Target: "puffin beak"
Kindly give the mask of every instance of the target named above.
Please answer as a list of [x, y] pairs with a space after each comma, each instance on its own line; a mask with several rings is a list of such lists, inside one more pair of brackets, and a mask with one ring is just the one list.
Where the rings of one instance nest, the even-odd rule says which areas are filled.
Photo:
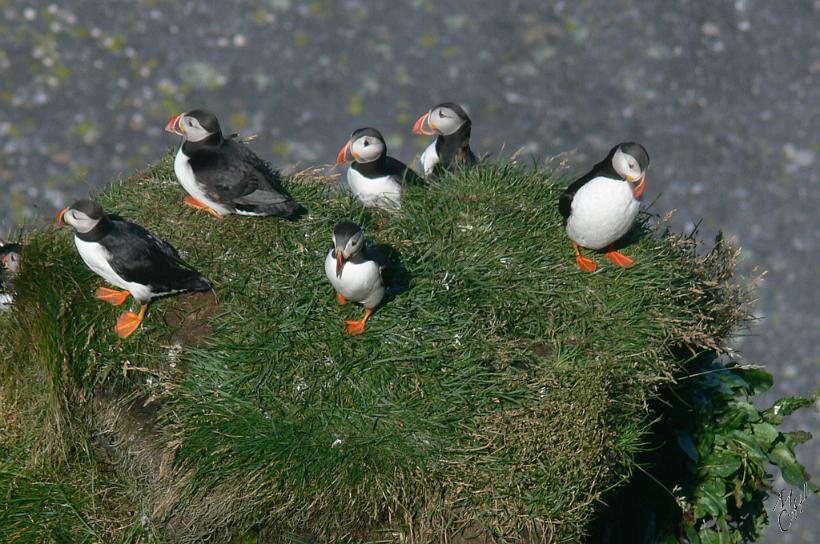
[[430, 121], [430, 112], [428, 112], [421, 116], [415, 123], [412, 130], [413, 134], [424, 135], [435, 135], [435, 128]]
[[344, 264], [344, 259], [343, 252], [337, 248], [336, 252], [337, 256], [337, 261], [336, 272], [337, 278], [340, 278]]
[[645, 171], [644, 173], [639, 180], [640, 180], [637, 186], [633, 190], [633, 194], [636, 199], [640, 198], [643, 192], [644, 192], [647, 175]]
[[350, 149], [351, 142], [349, 140], [345, 145], [340, 151], [337, 157], [336, 164], [343, 164], [347, 162], [351, 162], [354, 158]]
[[176, 135], [183, 136], [184, 134], [184, 129], [179, 125], [179, 121], [183, 114], [178, 114], [178, 115], [171, 117], [165, 127], [165, 131]]
[[65, 225], [64, 219], [63, 218], [68, 209], [67, 207], [62, 209], [57, 213], [57, 214], [54, 221], [54, 225], [57, 226], [61, 226]]

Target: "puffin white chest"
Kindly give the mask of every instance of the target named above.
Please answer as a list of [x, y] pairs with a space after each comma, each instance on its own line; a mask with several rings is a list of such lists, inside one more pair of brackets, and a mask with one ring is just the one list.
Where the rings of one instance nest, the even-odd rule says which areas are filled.
[[398, 209], [401, 205], [401, 199], [402, 187], [398, 180], [392, 176], [386, 176], [375, 178], [369, 178], [363, 175], [352, 167], [347, 170], [347, 180], [351, 190], [366, 206], [390, 209]]
[[425, 150], [422, 154], [420, 160], [422, 167], [425, 176], [429, 176], [433, 171], [439, 161], [439, 157], [436, 148], [437, 137]]
[[367, 308], [375, 308], [382, 300], [384, 293], [384, 288], [379, 267], [375, 261], [369, 260], [360, 263], [346, 262], [342, 270], [341, 278], [336, 276], [336, 260], [333, 256], [333, 249], [326, 256], [325, 267], [326, 276], [337, 291], [348, 300], [361, 303]]
[[174, 166], [174, 171], [179, 182], [188, 194], [208, 206], [222, 215], [226, 215], [232, 213], [233, 211], [214, 201], [208, 197], [201, 184], [197, 181], [194, 173], [189, 161], [189, 157], [185, 155], [181, 145], [175, 157]]
[[130, 292], [134, 298], [140, 301], [148, 301], [154, 294], [149, 286], [127, 281], [114, 271], [110, 263], [111, 256], [104, 246], [98, 243], [84, 241], [75, 236], [74, 241], [79, 254], [88, 267], [110, 284]]
[[585, 184], [575, 193], [571, 206], [571, 211], [566, 228], [570, 238], [582, 246], [591, 249], [601, 249], [621, 238], [631, 227], [639, 210], [639, 203], [634, 197], [631, 187], [627, 182], [604, 177], [596, 177]]

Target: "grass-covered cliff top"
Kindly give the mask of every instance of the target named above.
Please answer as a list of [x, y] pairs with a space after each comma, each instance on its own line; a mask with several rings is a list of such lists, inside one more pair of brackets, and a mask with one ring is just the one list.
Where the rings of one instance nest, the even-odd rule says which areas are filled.
[[[492, 164], [446, 177], [428, 188], [410, 187], [401, 213], [390, 215], [366, 210], [355, 200], [327, 188], [334, 180], [304, 172], [286, 184], [310, 212], [298, 221], [233, 217], [221, 220], [181, 205], [184, 193], [175, 181], [170, 158], [95, 196], [106, 209], [141, 224], [169, 241], [216, 286], [212, 294], [186, 295], [154, 302], [142, 327], [124, 342], [112, 331], [119, 309], [93, 299], [100, 280], [80, 262], [70, 232], [45, 227], [29, 232], [16, 309], [0, 321], [4, 343], [0, 403], [0, 479], [8, 508], [0, 516], [0, 541], [94, 541], [265, 542], [280, 539], [424, 542], [473, 537], [483, 541], [578, 541], [584, 537], [602, 494], [629, 476], [651, 418], [647, 403], [658, 386], [678, 373], [689, 353], [714, 348], [739, 321], [742, 292], [729, 283], [734, 253], [724, 247], [698, 259], [692, 241], [635, 226], [624, 252], [639, 262], [633, 269], [619, 269], [598, 255], [599, 271], [591, 275], [578, 270], [555, 203], [567, 180], [565, 174], [507, 164]], [[396, 285], [361, 337], [346, 336], [343, 321], [361, 317], [359, 305], [339, 306], [322, 270], [334, 224], [344, 218], [361, 224], [369, 243], [394, 258]]]

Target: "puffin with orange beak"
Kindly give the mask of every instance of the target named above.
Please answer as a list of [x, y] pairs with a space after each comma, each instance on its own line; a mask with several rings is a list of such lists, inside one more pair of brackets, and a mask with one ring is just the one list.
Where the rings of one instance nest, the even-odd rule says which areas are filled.
[[127, 311], [119, 317], [115, 330], [120, 338], [126, 339], [136, 330], [144, 319], [148, 304], [154, 298], [190, 291], [209, 291], [212, 285], [194, 269], [182, 262], [176, 249], [147, 230], [118, 216], [106, 214], [98, 203], [88, 200], [81, 200], [59, 211], [54, 222], [58, 226], [68, 225], [75, 230], [74, 242], [81, 258], [88, 267], [109, 283], [122, 290], [117, 290], [101, 287], [96, 291], [96, 298], [116, 306], [122, 305], [130, 295], [140, 304], [139, 312]]
[[387, 155], [387, 148], [382, 134], [374, 128], [366, 127], [355, 130], [337, 156], [337, 164], [351, 163], [346, 175], [347, 182], [351, 191], [365, 206], [386, 209], [397, 209], [401, 207], [403, 182], [419, 177], [402, 162]]
[[13, 303], [14, 297], [13, 282], [19, 270], [21, 260], [22, 248], [20, 244], [8, 242], [0, 240], [0, 310], [5, 310]]
[[337, 293], [337, 301], [343, 305], [350, 301], [361, 303], [365, 309], [364, 317], [359, 321], [352, 320], [346, 321], [346, 332], [351, 335], [359, 335], [364, 332], [366, 323], [384, 297], [385, 287], [382, 275], [382, 268], [375, 260], [368, 257], [363, 232], [359, 226], [351, 222], [342, 222], [335, 226], [333, 237], [334, 246], [327, 255], [325, 262], [325, 274]]
[[460, 166], [474, 166], [479, 162], [470, 147], [471, 119], [460, 105], [446, 101], [434, 107], [417, 120], [413, 128], [413, 133], [420, 135], [436, 135], [435, 139], [426, 149], [421, 156], [420, 161], [425, 176], [430, 176], [438, 169], [453, 170]]
[[172, 117], [165, 126], [165, 131], [181, 136], [182, 140], [174, 162], [174, 170], [179, 182], [189, 195], [182, 201], [188, 206], [206, 211], [218, 218], [231, 214], [250, 216], [278, 216], [291, 219], [296, 217], [303, 209], [282, 186], [279, 174], [235, 136], [224, 137], [217, 119], [213, 113], [199, 108]]
[[620, 267], [633, 267], [635, 262], [615, 249], [614, 243], [630, 230], [639, 211], [639, 200], [645, 188], [646, 174], [650, 160], [646, 149], [638, 143], [626, 142], [612, 148], [605, 159], [593, 166], [591, 170], [568, 186], [559, 196], [559, 208], [566, 231], [572, 241], [577, 264], [582, 271], [593, 272], [598, 267], [593, 260], [581, 254], [580, 247], [597, 250], [606, 248], [605, 257]]

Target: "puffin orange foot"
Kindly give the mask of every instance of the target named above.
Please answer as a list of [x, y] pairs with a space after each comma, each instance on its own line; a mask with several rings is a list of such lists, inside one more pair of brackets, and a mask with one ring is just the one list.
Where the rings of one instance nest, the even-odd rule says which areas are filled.
[[357, 321], [351, 320], [346, 321], [346, 332], [353, 336], [357, 336], [362, 334], [365, 330], [365, 326], [367, 321], [372, 314], [373, 310], [369, 308], [365, 310], [365, 313], [362, 319]]
[[142, 322], [148, 305], [142, 305], [139, 312], [140, 313], [128, 312], [123, 313], [118, 319], [115, 330], [120, 338], [125, 339], [135, 332]]
[[220, 214], [208, 206], [192, 196], [188, 195], [183, 199], [183, 203], [188, 206], [200, 210], [204, 210], [218, 218], [223, 218]]
[[120, 306], [125, 302], [130, 294], [127, 290], [119, 291], [103, 287], [99, 287], [95, 294], [97, 299], [107, 302], [115, 306]]
[[338, 302], [340, 305], [344, 305], [348, 303], [347, 299], [340, 293], [337, 292], [337, 293], [336, 297]]
[[597, 269], [597, 265], [593, 260], [589, 258], [583, 257], [580, 251], [580, 247], [577, 243], [573, 241], [573, 245], [575, 253], [576, 259], [577, 264], [580, 270], [587, 272], [593, 272]]
[[610, 245], [608, 249], [605, 254], [605, 257], [617, 265], [622, 267], [629, 268], [635, 265], [635, 261], [628, 257], [616, 251], [613, 245]]

